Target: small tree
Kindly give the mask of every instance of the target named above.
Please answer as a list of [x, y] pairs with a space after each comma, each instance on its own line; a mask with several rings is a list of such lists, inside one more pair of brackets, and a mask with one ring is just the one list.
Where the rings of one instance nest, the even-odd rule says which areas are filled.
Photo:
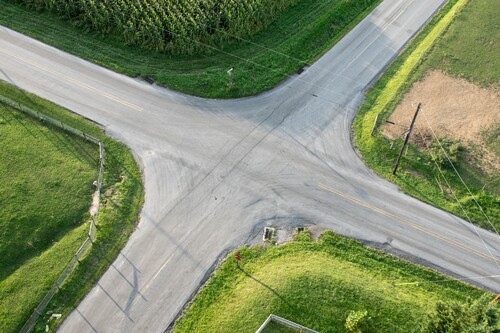
[[473, 301], [469, 298], [465, 303], [450, 303], [440, 302], [436, 304], [436, 309], [427, 319], [422, 329], [421, 333], [483, 333], [500, 332], [496, 328], [496, 312], [488, 303], [486, 296]]

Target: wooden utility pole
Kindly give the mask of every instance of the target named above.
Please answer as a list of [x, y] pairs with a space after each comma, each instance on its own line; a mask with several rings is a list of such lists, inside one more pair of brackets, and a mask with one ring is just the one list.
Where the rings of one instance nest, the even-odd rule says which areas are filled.
[[421, 103], [419, 103], [416, 111], [413, 118], [408, 132], [405, 139], [403, 146], [396, 162], [394, 166], [392, 174], [395, 175], [397, 171], [402, 156], [408, 142], [416, 120], [416, 118], [421, 108]]

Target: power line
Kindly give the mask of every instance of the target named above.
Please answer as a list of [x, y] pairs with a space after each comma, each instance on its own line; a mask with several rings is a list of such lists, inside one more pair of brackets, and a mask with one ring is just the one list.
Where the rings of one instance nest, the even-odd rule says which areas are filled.
[[421, 113], [423, 114], [427, 124], [439, 146], [441, 150], [444, 154], [446, 158], [459, 178], [461, 182], [467, 190], [470, 195], [477, 206], [490, 225], [495, 231], [498, 235], [498, 232], [484, 211], [480, 204], [479, 204], [459, 173], [454, 164], [451, 160], [448, 154], [442, 145], [441, 142], [435, 133], [429, 121], [424, 112]]
[[[292, 75], [259, 63], [244, 57], [225, 51], [218, 47], [201, 42], [187, 36], [181, 36], [181, 37], [209, 48], [251, 64], [274, 72], [288, 78], [294, 77]], [[227, 33], [228, 35], [261, 48], [282, 56], [286, 57], [304, 64], [308, 63], [303, 60], [286, 54], [269, 47], [256, 43], [244, 38]], [[337, 73], [334, 77], [341, 77], [356, 83], [366, 86], [367, 83], [356, 80], [341, 73]], [[328, 92], [337, 94], [345, 98], [345, 95], [327, 89], [316, 85], [304, 79], [300, 78], [300, 80], [322, 90], [326, 90]], [[321, 5], [313, 9], [308, 15], [325, 7], [328, 3], [326, 2]], [[122, 54], [117, 54], [122, 58], [138, 64], [135, 59], [128, 58]], [[329, 73], [329, 71], [322, 68], [316, 67], [319, 72]], [[179, 34], [167, 29], [164, 30], [174, 35], [180, 36]], [[72, 35], [56, 29], [60, 33], [67, 35], [65, 36], [73, 37]], [[387, 48], [396, 51], [393, 47], [384, 46]], [[300, 18], [300, 22], [308, 16]], [[373, 88], [377, 90], [383, 90], [380, 88]], [[378, 38], [383, 32], [382, 32], [376, 37]], [[89, 43], [92, 45], [98, 45], [94, 43]], [[225, 33], [223, 30], [217, 30]], [[217, 61], [222, 64], [221, 60]], [[200, 25], [204, 25], [201, 22]]]
[[422, 138], [423, 142], [439, 172], [445, 181], [447, 186], [450, 190], [453, 197], [456, 201], [467, 219], [470, 225], [472, 225], [474, 232], [481, 241], [483, 245], [492, 258], [496, 264], [498, 268], [500, 266], [496, 258], [493, 254], [480, 234], [477, 228], [470, 218], [467, 212], [461, 203], [456, 196], [452, 188], [441, 169], [435, 158], [429, 153], [431, 152], [430, 147], [425, 139], [425, 137], [420, 130], [419, 131], [415, 125], [416, 128], [419, 132]]
[[[261, 64], [256, 62], [222, 50], [222, 49], [203, 43], [199, 41], [196, 41], [188, 37], [184, 37], [198, 43], [205, 45], [210, 48], [218, 51], [233, 57], [252, 64], [256, 66], [270, 70], [287, 77], [292, 77], [292, 75], [288, 74], [267, 66]], [[297, 79], [305, 83], [330, 93], [334, 93], [343, 97], [349, 97], [348, 95], [336, 92], [318, 85], [302, 78], [298, 77]], [[355, 111], [355, 108], [347, 106], [328, 100], [324, 98], [319, 98], [326, 102], [336, 106], [339, 106], [347, 110]], [[350, 80], [357, 83], [362, 83], [359, 81], [355, 80], [351, 78], [347, 78]], [[342, 74], [336, 74], [337, 77], [346, 76]], [[371, 107], [374, 105], [375, 101], [371, 103]], [[319, 68], [318, 69], [327, 72], [323, 69]], [[376, 90], [382, 90], [381, 88]], [[299, 61], [303, 60], [297, 59]], [[174, 34], [176, 33], [170, 32]], [[281, 55], [285, 56], [284, 54]]]
[[[244, 38], [230, 33], [224, 30], [218, 29], [219, 28], [210, 27], [207, 25], [197, 21], [197, 24], [214, 30], [223, 33], [228, 36], [261, 48], [265, 50], [270, 51], [274, 53], [305, 64], [308, 64], [307, 61], [294, 57], [271, 48]], [[303, 21], [314, 13], [315, 13], [327, 6], [330, 1], [324, 1], [322, 4], [316, 7], [305, 15], [302, 15], [300, 19], [293, 22], [296, 24]], [[287, 40], [301, 32], [299, 30], [298, 32], [290, 36]], [[286, 40], [281, 43], [282, 44], [286, 42]]]
[[[225, 51], [219, 48], [193, 39], [193, 38], [182, 36], [182, 37], [220, 52], [259, 67], [270, 70], [276, 73], [289, 78], [293, 76], [281, 71], [261, 64], [243, 57]], [[268, 47], [264, 46], [241, 37], [236, 36], [219, 29], [214, 29], [230, 36], [272, 52], [281, 56], [295, 60], [302, 63], [308, 63], [305, 61]], [[446, 153], [445, 151], [446, 158], [449, 160], [460, 179], [471, 195], [474, 201], [488, 221], [492, 227], [496, 230], [495, 228], [465, 183]], [[342, 97], [350, 97], [345, 94], [339, 93], [328, 89], [313, 83], [302, 78], [298, 77], [297, 79], [305, 83], [330, 93], [334, 93]], [[349, 110], [354, 110], [354, 108], [349, 108], [341, 104], [322, 98], [321, 99], [334, 105], [346, 108]], [[350, 78], [338, 72], [337, 77], [343, 77], [357, 83], [364, 84], [366, 83]], [[321, 5], [315, 8], [308, 15], [319, 10], [327, 6], [327, 1]], [[175, 35], [180, 35], [170, 30], [166, 29], [165, 30]], [[321, 68], [317, 68], [321, 71], [328, 72]], [[438, 139], [439, 144], [444, 151], [441, 144]], [[380, 87], [376, 90], [382, 90]], [[304, 16], [301, 20], [305, 20]], [[206, 25], [199, 23], [202, 25], [207, 26]], [[371, 105], [373, 106], [374, 102]], [[129, 58], [123, 57], [127, 59]]]
[[[193, 39], [189, 37], [182, 36], [182, 37], [228, 55], [262, 68], [267, 69], [284, 76], [290, 78], [293, 76], [281, 71], [261, 64], [243, 57], [225, 51], [219, 48]], [[262, 48], [277, 54], [303, 63], [308, 63], [305, 61], [288, 55], [270, 48], [240, 37], [228, 33], [222, 30], [216, 29], [233, 37], [251, 44]], [[347, 95], [333, 91], [313, 83], [300, 77], [296, 78], [305, 83], [330, 93], [334, 93], [342, 97], [350, 97]], [[350, 110], [354, 110], [354, 108], [349, 108], [341, 104], [323, 98], [319, 98], [333, 105], [339, 106]], [[343, 77], [360, 84], [365, 84], [365, 83], [351, 78], [339, 73], [335, 75], [338, 77]], [[472, 195], [474, 201], [479, 207], [481, 211], [490, 224], [494, 228], [491, 222]], [[325, 7], [327, 5], [326, 1], [323, 5], [316, 7], [312, 12], [318, 11], [321, 8]], [[178, 34], [170, 30], [164, 29], [177, 36]], [[459, 176], [471, 195], [472, 194], [459, 175]], [[317, 68], [321, 71], [328, 72], [321, 68]], [[374, 88], [377, 90], [382, 90], [382, 88]], [[456, 172], [456, 168], [453, 165], [453, 167]], [[446, 155], [449, 161], [449, 158], [447, 154]], [[371, 105], [372, 107], [375, 100]], [[129, 58], [123, 57], [127, 59]]]
[[[269, 67], [243, 57], [234, 54], [223, 50], [220, 48], [198, 41], [186, 36], [182, 36], [182, 37], [192, 41], [199, 44], [203, 45], [211, 49], [216, 50], [229, 56], [233, 57], [251, 64], [271, 71], [281, 75], [287, 78], [293, 78], [293, 75], [286, 73], [274, 68]], [[296, 77], [296, 79], [316, 88], [327, 92], [336, 94], [342, 97], [350, 97], [350, 96], [325, 88], [305, 79], [301, 77]], [[323, 98], [319, 98], [330, 103], [333, 105], [339, 106], [343, 108], [347, 108], [347, 107], [339, 103], [334, 102]], [[358, 83], [365, 87], [369, 83], [362, 82], [351, 78], [347, 78], [353, 82]], [[165, 30], [175, 35], [179, 35], [171, 30], [166, 29]], [[382, 35], [384, 31], [383, 30], [377, 35], [376, 39]], [[337, 74], [337, 77], [345, 76], [341, 74]], [[319, 68], [320, 71], [329, 72]], [[376, 90], [383, 90], [380, 88]], [[374, 101], [371, 106], [376, 102]], [[342, 71], [346, 69], [344, 67]], [[391, 21], [389, 24], [393, 23]], [[353, 60], [350, 64], [352, 64]], [[332, 77], [335, 78], [335, 76]], [[351, 109], [354, 110], [354, 108]]]

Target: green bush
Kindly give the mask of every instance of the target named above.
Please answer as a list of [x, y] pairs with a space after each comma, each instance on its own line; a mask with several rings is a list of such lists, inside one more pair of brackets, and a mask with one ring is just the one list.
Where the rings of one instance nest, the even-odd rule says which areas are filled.
[[447, 168], [452, 168], [451, 163], [456, 164], [459, 160], [460, 153], [462, 149], [460, 142], [455, 142], [447, 138], [439, 140], [434, 140], [432, 144], [430, 153], [431, 157], [440, 167]]
[[477, 333], [500, 332], [500, 330], [496, 329], [497, 316], [494, 308], [489, 305], [486, 295], [473, 301], [469, 298], [463, 303], [452, 302], [454, 303], [441, 302], [437, 303], [434, 313], [428, 316], [427, 320], [422, 329], [421, 333]]

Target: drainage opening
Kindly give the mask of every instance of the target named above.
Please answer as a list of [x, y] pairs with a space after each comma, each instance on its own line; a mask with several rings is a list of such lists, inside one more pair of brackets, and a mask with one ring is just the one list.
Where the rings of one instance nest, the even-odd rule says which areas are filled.
[[272, 241], [274, 236], [275, 228], [265, 227], [263, 236], [263, 240], [266, 241]]
[[148, 76], [144, 76], [143, 79], [144, 81], [151, 85], [155, 82], [152, 78]]

